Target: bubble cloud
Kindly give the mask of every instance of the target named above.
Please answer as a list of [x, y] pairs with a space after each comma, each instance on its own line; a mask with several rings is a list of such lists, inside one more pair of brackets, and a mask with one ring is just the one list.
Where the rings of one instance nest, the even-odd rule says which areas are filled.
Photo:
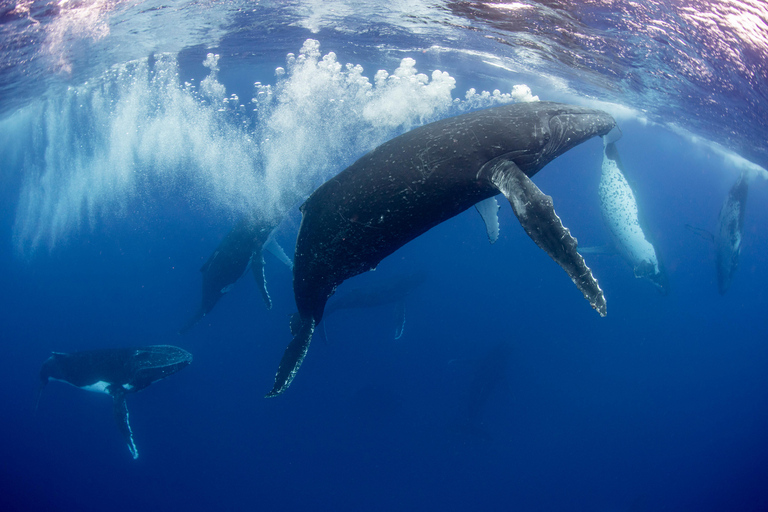
[[[307, 40], [297, 54], [288, 54], [285, 67], [277, 68], [273, 84], [256, 83], [251, 102], [241, 101], [234, 94], [227, 98], [225, 85], [218, 81], [219, 55], [208, 54], [203, 64], [211, 71], [198, 88], [180, 81], [176, 54], [161, 54], [113, 67], [103, 75], [27, 108], [22, 114], [0, 122], [0, 131], [18, 130], [29, 135], [20, 170], [23, 183], [16, 214], [14, 234], [17, 247], [23, 254], [44, 246], [51, 249], [77, 231], [93, 225], [106, 216], [122, 216], [148, 201], [181, 196], [193, 203], [210, 205], [212, 214], [233, 217], [249, 214], [278, 218], [305, 198], [315, 187], [382, 142], [419, 125], [468, 110], [505, 102], [537, 100], [526, 86], [516, 86], [510, 93], [469, 91], [463, 100], [452, 97], [456, 82], [449, 74], [435, 69], [429, 76], [418, 71], [414, 60], [406, 57], [394, 71], [377, 70], [370, 81], [359, 64], [341, 64], [333, 52], [321, 54], [319, 41]], [[0, 146], [0, 154], [9, 154], [12, 148]]]

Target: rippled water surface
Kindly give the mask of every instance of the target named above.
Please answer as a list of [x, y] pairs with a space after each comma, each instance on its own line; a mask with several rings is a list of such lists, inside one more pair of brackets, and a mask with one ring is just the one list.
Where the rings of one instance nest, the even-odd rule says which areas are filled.
[[[598, 0], [531, 2], [210, 1], [26, 1], [0, 4], [0, 282], [4, 291], [0, 316], [0, 383], [5, 387], [0, 508], [7, 510], [263, 509], [404, 510], [764, 510], [768, 507], [766, 338], [768, 111], [768, 8], [761, 0], [639, 2]], [[386, 258], [376, 271], [353, 278], [338, 288], [339, 304], [322, 324], [293, 386], [280, 398], [264, 400], [290, 335], [287, 318], [295, 311], [291, 269], [267, 253], [264, 270], [274, 307], [267, 311], [249, 273], [188, 334], [176, 333], [200, 303], [200, 268], [243, 214], [278, 223], [273, 239], [292, 255], [301, 218], [298, 207], [313, 190], [377, 145], [423, 124], [483, 108], [530, 101], [559, 101], [605, 110], [615, 117], [624, 135], [616, 144], [644, 234], [655, 248], [669, 284], [663, 295], [619, 254], [600, 204], [602, 143], [593, 139], [557, 158], [534, 177], [574, 236], [606, 295], [609, 314], [599, 319], [560, 269], [524, 233], [504, 199], [499, 210], [500, 237], [492, 246], [474, 208], [436, 227]], [[51, 383], [33, 415], [39, 368], [51, 352], [158, 344], [179, 345], [195, 355], [190, 367], [127, 399], [140, 458], [133, 462], [115, 427], [109, 398]], [[723, 211], [743, 206], [738, 264], [727, 292], [719, 293], [716, 266]], [[726, 204], [730, 189], [742, 175], [750, 191], [744, 204]]]

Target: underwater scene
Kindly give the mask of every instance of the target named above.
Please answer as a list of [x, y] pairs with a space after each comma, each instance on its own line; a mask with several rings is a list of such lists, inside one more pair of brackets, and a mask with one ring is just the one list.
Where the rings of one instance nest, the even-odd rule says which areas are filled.
[[1, 511], [270, 510], [768, 511], [768, 208], [768, 6], [761, 0], [368, 1], [314, 0], [265, 1], [14, 0], [0, 3], [0, 379], [2, 392], [0, 507]]

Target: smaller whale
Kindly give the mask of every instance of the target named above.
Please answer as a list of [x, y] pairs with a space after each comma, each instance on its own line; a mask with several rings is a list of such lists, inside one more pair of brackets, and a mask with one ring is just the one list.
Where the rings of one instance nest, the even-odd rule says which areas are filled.
[[333, 295], [324, 312], [324, 326], [329, 316], [339, 310], [349, 309], [368, 308], [390, 305], [394, 306], [395, 329], [394, 338], [399, 340], [404, 333], [406, 307], [405, 302], [406, 297], [426, 281], [426, 274], [420, 273], [398, 275], [373, 285], [345, 290], [341, 293]]
[[126, 394], [141, 391], [153, 383], [179, 371], [191, 363], [193, 355], [182, 349], [168, 344], [135, 348], [106, 349], [64, 353], [55, 352], [44, 362], [40, 371], [40, 389], [38, 395], [38, 405], [44, 388], [50, 380], [63, 381], [81, 389], [109, 394], [113, 399], [113, 413], [119, 429], [125, 440], [129, 450], [134, 459], [139, 458], [129, 421], [129, 415], [125, 399]]
[[601, 178], [599, 185], [599, 195], [602, 214], [611, 236], [613, 244], [623, 258], [633, 269], [635, 277], [648, 280], [663, 294], [667, 295], [669, 286], [667, 276], [654, 247], [647, 239], [640, 225], [637, 202], [633, 191], [623, 173], [623, 167], [615, 143], [605, 139]]
[[725, 294], [730, 287], [739, 263], [739, 258], [741, 250], [744, 219], [748, 190], [748, 182], [746, 173], [742, 173], [731, 188], [719, 214], [717, 230], [714, 237], [718, 286], [718, 290], [721, 295]]
[[717, 230], [714, 236], [710, 231], [686, 224], [687, 229], [714, 244], [715, 249], [718, 290], [721, 295], [725, 294], [730, 287], [738, 266], [741, 249], [744, 215], [748, 193], [748, 177], [746, 173], [742, 173], [731, 188], [719, 213]]
[[247, 272], [249, 266], [260, 290], [267, 309], [271, 309], [272, 303], [266, 287], [263, 252], [265, 248], [291, 268], [293, 263], [280, 246], [273, 240], [272, 235], [278, 223], [244, 216], [225, 237], [200, 270], [203, 275], [201, 304], [198, 310], [184, 325], [179, 331], [179, 335], [185, 333], [213, 309], [219, 299], [229, 292], [239, 278]]

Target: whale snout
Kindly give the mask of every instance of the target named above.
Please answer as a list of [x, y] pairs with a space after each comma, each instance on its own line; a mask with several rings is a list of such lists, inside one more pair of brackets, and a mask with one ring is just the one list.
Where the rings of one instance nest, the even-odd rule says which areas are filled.
[[545, 143], [540, 156], [540, 161], [546, 163], [591, 138], [597, 136], [604, 136], [610, 133], [616, 133], [617, 127], [616, 122], [610, 114], [599, 110], [572, 106], [552, 112], [544, 128]]

